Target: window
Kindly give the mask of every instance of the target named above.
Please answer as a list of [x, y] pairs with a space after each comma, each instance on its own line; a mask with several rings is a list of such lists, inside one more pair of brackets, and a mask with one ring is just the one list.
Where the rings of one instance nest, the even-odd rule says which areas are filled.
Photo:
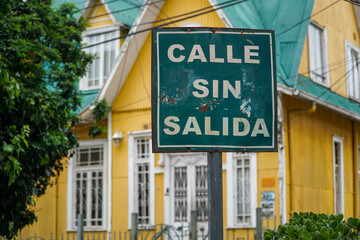
[[354, 45], [349, 42], [346, 41], [346, 66], [347, 86], [348, 96], [355, 99], [360, 100], [360, 93], [359, 74], [360, 69], [359, 66], [360, 50]]
[[106, 221], [105, 222], [106, 208], [106, 174], [105, 170], [106, 164], [106, 141], [88, 141], [80, 142], [80, 147], [76, 151], [73, 158], [69, 160], [68, 193], [68, 200], [70, 208], [68, 211], [68, 230], [76, 229], [77, 224], [77, 218], [78, 214], [82, 214], [84, 222], [84, 229], [101, 230], [105, 229]]
[[190, 214], [191, 210], [196, 210], [197, 214], [197, 220], [199, 224], [204, 222], [207, 223], [208, 219], [208, 193], [207, 174], [206, 155], [197, 153], [195, 154], [182, 154], [175, 157], [170, 156], [171, 166], [171, 183], [170, 188], [173, 187], [173, 189], [170, 189], [172, 197], [172, 213], [174, 217], [173, 222], [176, 223], [186, 223], [190, 221]]
[[309, 62], [310, 78], [314, 81], [318, 83], [322, 84], [329, 87], [329, 73], [328, 69], [327, 48], [326, 33], [326, 29], [320, 26], [313, 22], [310, 23], [308, 30], [309, 55]]
[[335, 214], [344, 213], [344, 183], [343, 162], [343, 147], [342, 138], [334, 136], [333, 139], [333, 157], [334, 179], [334, 204]]
[[255, 227], [257, 200], [257, 196], [256, 157], [256, 153], [248, 153], [244, 154], [238, 153], [227, 153], [227, 181], [228, 185], [227, 190], [227, 205], [228, 227]]
[[131, 223], [131, 213], [138, 213], [138, 224], [144, 226], [154, 225], [154, 156], [151, 151], [151, 146], [150, 131], [143, 132], [129, 133], [129, 177], [130, 175], [129, 184], [129, 223]]
[[[80, 86], [80, 90], [87, 90], [98, 89], [102, 87], [105, 83], [111, 71], [114, 66], [116, 58], [118, 54], [120, 46], [119, 40], [115, 40], [106, 43], [87, 48], [87, 51], [95, 56], [95, 58], [89, 67], [89, 71], [86, 77], [82, 81]], [[85, 42], [89, 45], [100, 43], [114, 38], [119, 37], [119, 29], [114, 28], [110, 31], [104, 33], [104, 32], [99, 33], [98, 31], [94, 32], [88, 31], [84, 38]]]

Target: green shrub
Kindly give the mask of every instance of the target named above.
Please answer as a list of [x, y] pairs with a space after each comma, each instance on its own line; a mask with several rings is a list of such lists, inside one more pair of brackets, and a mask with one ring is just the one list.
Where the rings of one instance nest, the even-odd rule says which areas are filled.
[[318, 240], [343, 239], [360, 239], [359, 235], [360, 227], [360, 219], [354, 218], [348, 218], [347, 223], [344, 219], [343, 214], [334, 215], [316, 214], [311, 212], [309, 213], [294, 213], [294, 216], [290, 219], [288, 223], [284, 225], [280, 225], [277, 230], [267, 229], [264, 233], [264, 239], [266, 240], [287, 239], [291, 240], [292, 239], [311, 240], [309, 239]]

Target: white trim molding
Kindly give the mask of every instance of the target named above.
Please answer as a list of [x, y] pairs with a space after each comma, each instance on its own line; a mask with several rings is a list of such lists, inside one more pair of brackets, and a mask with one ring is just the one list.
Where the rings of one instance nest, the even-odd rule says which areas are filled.
[[[345, 207], [344, 190], [344, 158], [343, 153], [344, 149], [343, 144], [343, 138], [338, 136], [334, 136], [332, 137], [333, 159], [333, 164], [334, 196], [334, 213], [337, 214], [342, 213], [344, 214]], [[340, 196], [337, 196], [337, 187], [340, 188], [339, 191]], [[339, 144], [339, 149], [336, 149], [336, 144]]]
[[152, 153], [151, 130], [147, 130], [143, 131], [137, 131], [128, 133], [128, 181], [129, 179], [128, 186], [128, 228], [131, 229], [131, 214], [135, 212], [138, 213], [138, 208], [137, 206], [138, 198], [136, 190], [137, 188], [136, 183], [137, 185], [136, 170], [135, 166], [136, 164], [136, 156], [137, 152], [136, 139], [144, 139], [148, 140], [148, 151], [149, 157], [147, 162], [149, 166], [149, 224], [141, 224], [147, 227], [155, 224], [155, 155]]
[[107, 230], [108, 234], [111, 234], [111, 230], [112, 210], [112, 114], [111, 109], [108, 114], [108, 120], [107, 139], [108, 159], [108, 179], [108, 197], [107, 208], [108, 212], [107, 223]]
[[278, 149], [279, 169], [278, 176], [279, 180], [279, 184], [280, 206], [280, 223], [284, 225], [287, 221], [287, 213], [286, 206], [287, 208], [286, 197], [286, 159], [285, 136], [284, 123], [285, 119], [284, 114], [284, 109], [282, 93], [278, 93], [277, 97], [278, 117]]
[[209, 2], [214, 9], [217, 8], [216, 13], [217, 13], [219, 17], [227, 28], [233, 28], [233, 26], [229, 19], [228, 19], [226, 15], [222, 9], [218, 4], [216, 0], [209, 0]]

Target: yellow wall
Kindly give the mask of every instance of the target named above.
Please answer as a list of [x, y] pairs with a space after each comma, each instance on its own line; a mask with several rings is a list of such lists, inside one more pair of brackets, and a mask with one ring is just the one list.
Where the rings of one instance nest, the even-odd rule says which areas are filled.
[[[344, 138], [345, 188], [345, 202], [346, 216], [357, 215], [359, 210], [358, 199], [357, 166], [354, 160], [354, 152], [358, 145], [360, 137], [360, 124], [355, 124], [341, 116], [318, 107], [314, 113], [302, 114], [298, 112], [287, 113], [291, 110], [309, 107], [309, 104], [288, 96], [284, 96], [285, 130], [286, 155], [287, 203], [288, 218], [293, 211], [309, 211], [333, 213], [334, 209], [332, 138], [333, 134]], [[149, 34], [133, 66], [112, 107], [112, 135], [116, 130], [124, 133], [124, 137], [119, 147], [112, 146], [112, 212], [111, 227], [113, 231], [126, 231], [128, 227], [128, 132], [151, 129], [151, 98], [151, 38]], [[60, 238], [60, 234], [66, 232], [67, 169], [64, 170], [58, 179], [58, 183], [47, 191], [46, 195], [39, 200], [37, 205], [39, 220], [37, 224], [24, 230], [23, 235], [31, 236], [34, 232], [43, 237], [48, 237], [50, 232], [57, 233], [56, 238]], [[341, 24], [346, 24], [339, 20], [344, 15], [354, 17], [351, 5], [342, 1], [335, 7], [329, 9], [326, 14], [319, 14], [313, 19], [321, 25], [327, 25], [329, 57], [329, 63], [345, 58], [345, 38], [349, 39], [355, 44], [359, 46], [359, 35], [353, 20], [345, 30]], [[280, 223], [280, 201], [278, 171], [278, 153], [259, 153], [257, 157], [257, 180], [258, 206], [260, 206], [261, 192], [266, 191], [275, 191], [275, 197], [276, 223]], [[210, 6], [207, 0], [198, 1], [188, 0], [168, 0], [164, 4], [157, 20]], [[155, 224], [164, 223], [164, 174], [155, 174]], [[216, 13], [212, 12], [186, 21], [212, 27], [225, 27]], [[306, 40], [299, 72], [308, 75], [308, 49]], [[88, 124], [75, 127], [80, 140], [88, 140]], [[345, 73], [345, 64], [339, 68], [331, 72], [331, 85]], [[223, 172], [224, 228], [226, 227], [226, 171]], [[346, 95], [345, 78], [331, 89]], [[233, 232], [236, 237], [246, 237], [248, 233], [251, 240], [254, 234], [253, 230], [245, 231]], [[328, 1], [322, 0], [315, 3], [314, 13], [328, 5]], [[105, 21], [90, 23], [91, 28], [113, 23]], [[106, 9], [100, 6], [95, 14], [102, 14]], [[155, 155], [155, 167], [158, 167], [159, 154]], [[186, 22], [182, 21], [168, 26], [175, 27]], [[107, 126], [106, 118], [101, 125]], [[223, 163], [227, 162], [223, 154]], [[94, 9], [88, 14], [92, 16]], [[268, 227], [273, 227], [272, 221]], [[263, 226], [268, 226], [266, 221]]]
[[[343, 137], [345, 180], [345, 216], [358, 216], [359, 208], [357, 173], [357, 146], [359, 142], [359, 125], [344, 117], [318, 107], [314, 113], [306, 114], [295, 112], [288, 114], [290, 120], [285, 124], [286, 132], [286, 141], [288, 145], [288, 127], [290, 127], [291, 156], [287, 150], [287, 192], [288, 212], [299, 211], [310, 211], [330, 213], [334, 212], [333, 154], [332, 141], [332, 135]], [[360, 37], [353, 6], [345, 1], [341, 1], [319, 13], [317, 12], [338, 1], [332, 0], [316, 0], [314, 5], [312, 21], [327, 29], [327, 46], [330, 77], [330, 89], [343, 96], [347, 97], [346, 76], [345, 39], [355, 45], [360, 47]], [[309, 77], [308, 44], [308, 39], [306, 39], [303, 50], [299, 73]], [[285, 100], [287, 112], [292, 109], [307, 108], [309, 104], [287, 97]], [[288, 178], [292, 172], [292, 179]], [[309, 150], [308, 146], [312, 146]]]
[[67, 186], [67, 161], [65, 158], [63, 161], [64, 165], [64, 169], [57, 178], [56, 182], [51, 188], [50, 185], [46, 191], [45, 195], [36, 200], [36, 207], [35, 213], [39, 220], [32, 225], [28, 226], [21, 231], [22, 238], [27, 238], [35, 235], [48, 239], [52, 236], [52, 239], [59, 239], [62, 233], [66, 233], [66, 214]]
[[[112, 211], [111, 228], [116, 231], [127, 231], [128, 225], [128, 132], [151, 129], [150, 95], [151, 87], [151, 38], [149, 34], [125, 82], [112, 107], [112, 135], [116, 130], [124, 133], [124, 137], [119, 147], [112, 146]], [[61, 174], [58, 180], [58, 184], [47, 191], [46, 195], [40, 199], [37, 205], [39, 221], [36, 225], [23, 231], [23, 235], [31, 236], [35, 232], [40, 236], [45, 237], [49, 236], [50, 232], [57, 233], [56, 238], [60, 238], [60, 234], [66, 232], [67, 169], [65, 169]], [[260, 207], [260, 195], [262, 191], [275, 191], [276, 197], [276, 212], [279, 217], [279, 198], [277, 174], [278, 170], [277, 153], [260, 153], [258, 157], [258, 203]], [[188, 0], [181, 1], [175, 0], [168, 0], [164, 4], [157, 20], [171, 16], [178, 15], [198, 9], [211, 6], [207, 0], [198, 1]], [[164, 174], [155, 174], [155, 224], [164, 223]], [[187, 22], [198, 23], [205, 27], [225, 27], [217, 14], [213, 12], [168, 26], [175, 27]], [[89, 140], [88, 131], [89, 123], [76, 126], [75, 130], [80, 140]], [[252, 240], [254, 235], [253, 230], [236, 231], [230, 232], [230, 240], [233, 233], [235, 237], [244, 237], [249, 236]], [[224, 229], [226, 227], [226, 171], [223, 172]], [[91, 27], [104, 26], [113, 22], [104, 21], [89, 23]], [[105, 8], [101, 5], [96, 11], [95, 15], [104, 14]], [[263, 184], [270, 179], [276, 179], [273, 185]], [[158, 167], [159, 154], [155, 155], [155, 166]], [[95, 9], [91, 9], [89, 16], [94, 16]], [[107, 118], [100, 124], [107, 127]], [[223, 163], [226, 163], [225, 153], [223, 155]], [[99, 138], [106, 138], [105, 134]]]
[[[113, 133], [117, 130], [125, 133], [124, 139], [119, 148], [113, 148], [113, 200], [112, 229], [125, 229], [128, 225], [128, 194], [126, 190], [128, 189], [128, 151], [127, 132], [145, 130], [151, 128], [151, 68], [151, 37], [149, 34], [123, 86], [112, 107], [113, 113], [112, 117]], [[177, 15], [198, 9], [210, 6], [208, 1], [193, 1], [189, 0], [183, 1], [170, 0], [165, 2], [159, 15], [157, 20], [171, 16]], [[164, 223], [164, 203], [163, 174], [156, 174], [155, 179], [155, 224]], [[221, 27], [225, 27], [216, 13], [211, 13], [187, 21], [188, 22], [195, 22], [204, 26]], [[186, 22], [185, 21], [170, 25], [172, 27], [179, 26]], [[156, 154], [155, 165], [160, 157]], [[127, 189], [124, 191], [119, 191], [119, 189]]]
[[[346, 82], [346, 78], [344, 75], [346, 71], [346, 67], [345, 63], [346, 59], [345, 54], [345, 39], [357, 46], [360, 47], [360, 37], [355, 15], [352, 4], [345, 1], [339, 1], [339, 2], [316, 15], [310, 19], [323, 27], [326, 27], [327, 35], [328, 57], [328, 61], [330, 73], [330, 89], [343, 96], [347, 96]], [[309, 77], [308, 44], [308, 39], [306, 38], [302, 54], [301, 62], [299, 68], [299, 73], [308, 77]], [[313, 15], [336, 1], [337, 0], [315, 0], [313, 11]]]
[[[116, 130], [126, 133], [132, 131], [146, 130], [151, 127], [151, 114], [150, 110], [151, 104], [150, 100], [151, 82], [151, 38], [148, 36], [130, 73], [113, 105], [113, 132]], [[125, 134], [124, 140], [119, 149], [113, 148], [113, 194], [113, 208], [112, 229], [121, 229], [127, 226], [128, 212], [128, 202], [127, 190], [117, 194], [119, 189], [127, 189], [128, 184], [127, 145], [127, 134]], [[276, 197], [276, 213], [279, 217], [279, 212], [278, 169], [277, 153], [263, 153], [258, 155], [258, 200], [262, 191], [275, 191]], [[188, 0], [184, 1], [168, 0], [165, 3], [157, 20], [184, 13], [209, 6], [208, 1], [194, 1]], [[163, 178], [163, 174], [156, 174], [155, 179], [155, 218], [156, 224], [164, 222], [164, 209], [163, 205], [164, 201]], [[170, 25], [172, 27], [179, 26], [187, 22], [195, 22], [203, 26], [220, 27], [225, 27], [216, 13], [210, 13], [185, 21]], [[223, 175], [224, 224], [224, 229], [226, 226], [226, 173], [224, 170]], [[264, 178], [275, 179], [275, 184], [270, 186], [261, 184]], [[244, 236], [248, 233], [244, 232], [235, 232], [237, 237]], [[251, 229], [248, 235], [252, 238], [254, 234]], [[222, 162], [226, 162], [224, 153]], [[277, 224], [281, 219], [277, 216]], [[272, 220], [269, 227], [273, 226]], [[159, 159], [158, 153], [155, 159]], [[260, 205], [260, 199], [257, 204]]]
[[[285, 122], [285, 130], [287, 146], [287, 202], [288, 212], [311, 211], [319, 213], [323, 213], [334, 214], [334, 191], [333, 168], [333, 148], [332, 137], [337, 136], [343, 138], [344, 158], [345, 217], [355, 216], [355, 205], [357, 190], [354, 182], [357, 182], [357, 175], [354, 170], [355, 162], [357, 163], [357, 155], [355, 159], [353, 153], [358, 151], [354, 147], [353, 139], [358, 139], [359, 133], [358, 127], [353, 136], [353, 128], [351, 120], [345, 118], [332, 112], [326, 110], [318, 106], [315, 112], [311, 113], [305, 113], [296, 110], [309, 108], [309, 103], [304, 102], [284, 95], [285, 109], [285, 113], [288, 113]], [[290, 128], [290, 139], [288, 136]]]
[[280, 223], [280, 199], [279, 184], [279, 180], [278, 176], [279, 168], [278, 153], [257, 153], [257, 172], [258, 198], [257, 196], [258, 202], [258, 207], [260, 207], [261, 201], [261, 193], [265, 191], [274, 191], [275, 195], [275, 214], [276, 218], [269, 220], [263, 220], [263, 227], [275, 228], [275, 221], [278, 226]]
[[90, 11], [88, 15], [88, 18], [87, 23], [89, 26], [89, 28], [107, 26], [105, 25], [110, 25], [114, 23], [111, 19], [105, 7], [100, 1], [101, 0], [97, 0], [92, 3], [89, 4], [89, 8], [90, 6], [94, 6]]

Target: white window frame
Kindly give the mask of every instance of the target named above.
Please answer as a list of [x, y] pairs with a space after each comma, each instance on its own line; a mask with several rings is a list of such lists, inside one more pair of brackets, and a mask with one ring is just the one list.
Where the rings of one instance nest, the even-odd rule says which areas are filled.
[[[119, 38], [120, 36], [120, 29], [121, 25], [119, 24], [114, 24], [104, 27], [96, 27], [89, 29], [84, 32], [82, 36], [83, 38], [83, 42], [89, 45], [90, 45], [90, 37], [96, 35], [100, 35], [100, 42], [104, 42], [104, 34], [115, 31], [115, 38]], [[99, 70], [100, 74], [99, 85], [90, 87], [88, 86], [89, 70], [88, 72], [80, 81], [79, 85], [79, 89], [82, 91], [101, 89], [104, 85], [106, 81], [104, 74], [103, 76], [104, 64], [104, 54], [105, 44], [100, 44], [100, 49], [99, 51], [101, 55], [100, 59], [99, 57], [100, 62], [100, 66]], [[115, 52], [114, 67], [117, 58], [120, 52], [120, 39], [114, 40], [115, 42]], [[91, 49], [87, 48], [84, 50], [88, 53], [89, 53]], [[110, 74], [112, 70], [111, 69], [107, 77], [111, 76], [111, 74]]]
[[[256, 228], [256, 218], [257, 198], [257, 153], [226, 153], [226, 164], [227, 200], [227, 228]], [[237, 199], [236, 192], [236, 188], [237, 188], [235, 179], [236, 175], [236, 171], [235, 166], [236, 160], [242, 157], [249, 157], [250, 161], [250, 180], [251, 182], [250, 187], [251, 215], [251, 219], [250, 223], [237, 223], [237, 218], [236, 214], [237, 212], [236, 203]]]
[[[187, 201], [188, 205], [187, 210], [187, 216], [188, 222], [190, 221], [191, 211], [196, 209], [196, 194], [194, 190], [197, 188], [195, 183], [196, 179], [195, 170], [196, 172], [196, 166], [203, 166], [207, 164], [206, 157], [206, 153], [193, 152], [188, 153], [168, 153], [160, 154], [160, 157], [164, 163], [164, 212], [167, 212], [164, 217], [164, 223], [167, 224], [172, 225], [175, 227], [179, 227], [185, 223], [183, 222], [175, 222], [174, 203], [174, 186], [173, 188], [175, 174], [174, 173], [174, 167], [192, 166], [187, 168], [187, 180], [188, 184], [187, 195]], [[207, 222], [198, 222], [197, 225], [198, 229], [202, 228], [207, 232]]]
[[[108, 156], [107, 147], [107, 139], [99, 139], [96, 140], [79, 141], [79, 148], [88, 147], [94, 147], [102, 145], [103, 147], [103, 200], [102, 198], [103, 204], [103, 218], [102, 216], [103, 226], [84, 226], [84, 231], [105, 231], [107, 228], [107, 218], [108, 210], [107, 212], [108, 190], [108, 163], [107, 154]], [[75, 208], [76, 203], [75, 196], [76, 198], [75, 190], [76, 192], [75, 182], [76, 176], [75, 178], [75, 173], [76, 151], [75, 154], [68, 160], [67, 193], [67, 231], [75, 231], [77, 228], [76, 223]]]
[[[309, 60], [309, 64], [310, 78], [317, 83], [326, 87], [329, 87], [330, 83], [329, 69], [328, 65], [328, 61], [327, 38], [327, 32], [326, 28], [321, 26], [315, 22], [311, 21], [309, 25], [308, 32], [308, 40]], [[320, 50], [321, 58], [321, 62], [322, 66], [321, 67], [323, 74], [324, 79], [321, 81], [318, 80], [319, 76], [314, 72], [320, 70], [318, 66], [316, 66], [316, 62], [312, 56], [319, 50]], [[320, 45], [321, 49], [320, 49], [315, 46], [313, 46], [312, 42], [315, 41], [315, 37], [312, 33], [312, 29], [315, 29], [320, 31]]]
[[[357, 54], [358, 59], [360, 62], [360, 49], [349, 41], [345, 40], [345, 49], [346, 65], [346, 69], [347, 91], [348, 97], [354, 99], [358, 101], [360, 101], [360, 67], [359, 65], [358, 72], [358, 81], [353, 82], [352, 76], [353, 72], [352, 57], [351, 52], [352, 50], [356, 52]], [[353, 94], [352, 91], [356, 91]]]
[[[332, 140], [333, 156], [333, 173], [334, 193], [334, 212], [335, 214], [344, 213], [344, 202], [345, 204], [344, 197], [344, 156], [343, 138], [338, 136], [333, 136]], [[340, 145], [340, 160], [339, 164], [340, 170], [340, 187], [341, 187], [340, 191], [341, 211], [342, 212], [337, 212], [336, 209], [337, 204], [336, 187], [336, 182], [335, 173], [336, 169], [335, 158], [335, 143], [339, 143]]]
[[149, 224], [145, 225], [141, 225], [141, 227], [147, 227], [155, 225], [155, 165], [154, 167], [155, 156], [152, 152], [152, 147], [151, 130], [147, 130], [145, 131], [137, 131], [128, 133], [128, 167], [129, 181], [128, 185], [129, 189], [128, 202], [128, 228], [131, 229], [131, 213], [138, 213], [137, 205], [137, 201], [136, 182], [137, 182], [135, 174], [135, 164], [136, 166], [135, 157], [136, 146], [135, 140], [141, 138], [145, 138], [149, 139], [149, 193], [150, 197], [149, 214], [150, 215]]

